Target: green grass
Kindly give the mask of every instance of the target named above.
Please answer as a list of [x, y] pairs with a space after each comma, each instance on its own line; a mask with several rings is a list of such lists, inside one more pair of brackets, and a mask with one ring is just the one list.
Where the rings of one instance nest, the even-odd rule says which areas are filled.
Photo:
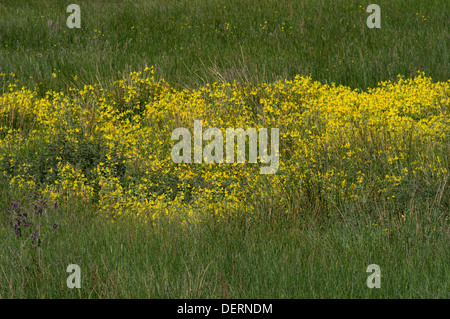
[[77, 1], [81, 8], [81, 29], [69, 29], [66, 25], [68, 1], [41, 1], [5, 0], [0, 5], [0, 73], [15, 73], [22, 83], [31, 87], [36, 86], [42, 94], [51, 89], [64, 90], [71, 86], [81, 86], [87, 83], [106, 82], [119, 78], [125, 71], [142, 69], [147, 65], [156, 65], [158, 75], [177, 87], [197, 87], [207, 82], [236, 80], [256, 82], [271, 81], [281, 78], [291, 78], [297, 74], [310, 75], [316, 80], [329, 83], [333, 82], [363, 89], [375, 86], [380, 80], [395, 80], [398, 73], [409, 78], [420, 69], [437, 81], [449, 79], [449, 3], [444, 0], [377, 1], [381, 8], [381, 29], [369, 29], [366, 25], [368, 2], [355, 0], [337, 1], [314, 0], [296, 1], [265, 0], [257, 1], [202, 0], [154, 1]]
[[[17, 254], [10, 254], [8, 246], [16, 244], [9, 229], [0, 234], [0, 298], [449, 298], [448, 278], [447, 223], [440, 221], [428, 221], [424, 216], [431, 215], [425, 208], [412, 210], [398, 228], [389, 222], [375, 226], [369, 218], [343, 221], [340, 217], [331, 217], [325, 222], [299, 216], [290, 216], [280, 219], [277, 215], [256, 221], [242, 220], [238, 223], [226, 223], [208, 219], [204, 224], [181, 226], [176, 223], [161, 223], [157, 228], [127, 223], [104, 225], [87, 207], [83, 208], [75, 205], [75, 209], [66, 207], [57, 212], [54, 217], [60, 224], [56, 237], [44, 243], [36, 262], [29, 261], [28, 254], [21, 263]], [[381, 269], [381, 289], [369, 289], [366, 285], [367, 276], [366, 269], [369, 264], [378, 264]], [[74, 262], [81, 267], [81, 289], [68, 289], [66, 267]]]
[[[54, 237], [37, 249], [10, 254], [10, 248], [20, 244], [9, 227], [6, 210], [10, 202], [26, 196], [9, 187], [8, 181], [0, 180], [0, 298], [420, 298], [449, 298], [448, 205], [436, 205], [432, 199], [445, 194], [444, 189], [429, 195], [430, 201], [418, 200], [410, 193], [390, 205], [383, 201], [373, 204], [373, 214], [367, 217], [349, 203], [344, 215], [320, 216], [261, 214], [250, 220], [243, 218], [227, 223], [209, 219], [200, 224], [183, 227], [177, 223], [161, 223], [157, 228], [133, 223], [109, 224], [94, 214], [95, 207], [85, 207], [78, 203], [66, 203], [55, 212], [55, 220], [60, 224]], [[421, 70], [436, 81], [449, 80], [449, 2], [445, 0], [376, 1], [382, 11], [382, 29], [367, 29], [366, 22], [368, 1], [278, 0], [244, 1], [193, 0], [167, 1], [76, 1], [81, 7], [82, 29], [69, 29], [65, 26], [67, 1], [41, 1], [5, 0], [0, 3], [0, 73], [7, 74], [0, 84], [5, 90], [13, 72], [20, 85], [36, 89], [42, 95], [49, 90], [63, 90], [99, 82], [105, 85], [133, 70], [155, 65], [157, 75], [176, 87], [192, 88], [216, 81], [267, 82], [297, 75], [311, 75], [314, 80], [365, 89], [385, 80], [395, 80], [398, 73], [408, 77]], [[82, 289], [68, 289], [66, 267], [74, 263], [79, 264], [82, 272]], [[377, 263], [382, 269], [381, 289], [368, 289], [366, 267]], [[31, 255], [38, 261], [30, 262]]]

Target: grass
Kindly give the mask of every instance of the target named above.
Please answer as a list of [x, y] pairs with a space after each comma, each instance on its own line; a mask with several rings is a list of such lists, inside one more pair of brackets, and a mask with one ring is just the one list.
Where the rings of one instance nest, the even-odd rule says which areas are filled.
[[421, 70], [437, 81], [447, 80], [449, 73], [449, 49], [448, 42], [449, 6], [446, 0], [419, 1], [379, 1], [382, 22], [381, 29], [369, 29], [366, 25], [368, 1], [347, 0], [343, 1], [277, 1], [273, 0], [249, 1], [200, 0], [192, 1], [77, 1], [81, 9], [81, 29], [69, 29], [66, 25], [68, 3], [61, 1], [42, 1], [34, 2], [5, 0], [0, 5], [0, 54], [1, 60], [0, 71], [8, 75], [14, 72], [25, 86], [36, 87], [42, 95], [48, 90], [65, 90], [69, 87], [81, 87], [85, 84], [104, 83], [117, 79], [130, 70], [142, 70], [145, 66], [155, 65], [160, 76], [169, 81], [172, 86], [192, 88], [217, 81], [268, 82], [283, 78], [291, 79], [297, 74], [310, 76], [323, 83], [335, 83], [363, 89], [374, 86], [381, 80], [395, 80], [398, 74], [409, 77]]
[[[353, 201], [340, 203], [341, 209], [325, 214], [323, 207], [315, 211], [313, 193], [310, 214], [296, 199], [295, 184], [290, 190], [293, 204], [288, 215], [277, 214], [277, 203], [262, 198], [254, 217], [239, 216], [228, 222], [211, 217], [193, 225], [163, 220], [157, 226], [149, 226], [133, 221], [111, 224], [96, 213], [97, 207], [70, 200], [52, 213], [59, 226], [53, 238], [43, 242], [40, 248], [29, 250], [20, 249], [21, 242], [9, 228], [9, 202], [27, 198], [27, 194], [14, 187], [0, 173], [0, 298], [449, 298], [448, 212], [448, 177], [432, 187], [418, 183], [390, 202], [383, 199], [367, 202], [363, 213]], [[397, 79], [397, 73], [409, 78], [421, 69], [435, 81], [447, 81], [449, 77], [449, 2], [444, 0], [377, 1], [382, 11], [381, 29], [368, 29], [365, 22], [367, 1], [284, 0], [238, 1], [200, 0], [136, 1], [77, 1], [81, 8], [82, 29], [69, 29], [65, 26], [67, 1], [46, 1], [5, 0], [0, 3], [0, 72], [5, 74], [0, 80], [4, 93], [12, 80], [43, 95], [50, 90], [68, 92], [70, 88], [81, 88], [86, 84], [100, 83], [104, 88], [132, 71], [155, 65], [157, 76], [166, 80], [175, 88], [199, 88], [207, 83], [220, 82], [260, 83], [306, 75], [324, 83], [337, 83], [364, 90], [382, 81]], [[82, 272], [82, 289], [68, 289], [66, 267], [74, 263], [79, 264]], [[366, 267], [377, 263], [381, 269], [381, 289], [368, 289]], [[37, 161], [48, 165], [45, 152]]]
[[[55, 218], [62, 223], [56, 239], [43, 245], [41, 258], [36, 262], [26, 262], [18, 266], [7, 247], [10, 243], [2, 232], [1, 244], [0, 297], [5, 298], [448, 298], [448, 262], [446, 224], [429, 222], [424, 217], [426, 210], [414, 209], [400, 227], [392, 230], [393, 224], [376, 225], [361, 220], [346, 224], [339, 218], [331, 218], [324, 224], [312, 219], [290, 216], [282, 220], [277, 217], [252, 222], [226, 223], [209, 220], [204, 223], [181, 228], [175, 223], [162, 223], [154, 229], [131, 223], [104, 225], [86, 207], [59, 211]], [[66, 284], [66, 266], [76, 262], [81, 268], [81, 289], [67, 289]], [[366, 267], [374, 263], [381, 267], [381, 289], [368, 289]]]

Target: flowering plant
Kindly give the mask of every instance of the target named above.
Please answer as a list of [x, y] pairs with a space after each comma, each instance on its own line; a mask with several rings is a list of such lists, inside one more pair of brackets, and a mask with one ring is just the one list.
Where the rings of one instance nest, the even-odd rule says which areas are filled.
[[13, 246], [9, 246], [10, 253], [17, 257], [22, 263], [30, 261], [35, 262], [41, 259], [41, 251], [43, 246], [58, 229], [58, 223], [51, 221], [51, 212], [59, 208], [56, 202], [50, 207], [44, 199], [39, 199], [34, 201], [28, 206], [20, 200], [10, 202], [9, 215], [10, 213], [9, 226], [12, 231], [14, 239], [12, 242]]

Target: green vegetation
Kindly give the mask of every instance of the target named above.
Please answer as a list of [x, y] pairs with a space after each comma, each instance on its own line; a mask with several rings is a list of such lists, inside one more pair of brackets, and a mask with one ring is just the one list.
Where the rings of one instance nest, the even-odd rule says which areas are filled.
[[292, 79], [296, 74], [307, 75], [323, 83], [336, 83], [364, 89], [375, 86], [381, 80], [395, 80], [398, 74], [409, 77], [421, 70], [436, 81], [447, 81], [449, 73], [449, 5], [447, 0], [428, 0], [376, 1], [381, 8], [382, 29], [369, 29], [366, 25], [368, 1], [346, 0], [337, 1], [325, 0], [284, 1], [268, 0], [252, 1], [232, 0], [185, 0], [151, 1], [139, 0], [93, 1], [81, 0], [77, 2], [81, 8], [81, 29], [69, 29], [66, 25], [68, 2], [52, 0], [46, 1], [5, 0], [0, 3], [0, 72], [8, 74], [14, 72], [25, 85], [38, 88], [42, 94], [49, 90], [59, 90], [118, 79], [130, 70], [142, 70], [145, 66], [155, 65], [157, 74], [176, 87], [195, 87], [216, 81], [269, 82], [278, 79]]
[[[399, 73], [407, 79], [421, 70], [435, 81], [449, 81], [449, 0], [377, 0], [382, 11], [381, 29], [367, 29], [367, 0], [117, 0], [117, 1], [77, 1], [81, 8], [81, 29], [67, 29], [66, 6], [72, 2], [52, 1], [3, 0], [0, 4], [0, 109], [6, 109], [6, 99], [1, 99], [15, 89], [7, 87], [13, 82], [44, 97], [40, 118], [55, 120], [54, 131], [33, 137], [36, 121], [30, 102], [0, 114], [0, 298], [449, 298], [448, 216], [450, 207], [448, 142], [449, 91], [439, 92], [441, 98], [432, 111], [420, 113], [430, 140], [421, 144], [414, 121], [405, 121], [397, 132], [402, 139], [384, 131], [383, 135], [351, 140], [357, 141], [346, 149], [335, 149], [338, 157], [361, 146], [360, 153], [367, 156], [333, 162], [319, 142], [313, 158], [326, 170], [336, 164], [356, 181], [360, 172], [351, 170], [365, 161], [369, 163], [364, 173], [373, 180], [391, 173], [388, 163], [402, 150], [408, 159], [401, 158], [393, 167], [394, 174], [405, 177], [396, 187], [387, 186], [389, 198], [374, 198], [378, 191], [365, 181], [356, 200], [349, 191], [341, 198], [336, 188], [336, 205], [330, 209], [325, 203], [331, 203], [322, 192], [321, 176], [301, 186], [309, 190], [306, 197], [299, 196], [300, 175], [292, 174], [292, 182], [282, 195], [290, 200], [289, 206], [281, 204], [280, 197], [263, 195], [273, 193], [270, 179], [254, 206], [253, 215], [244, 214], [226, 219], [208, 216], [198, 221], [165, 220], [164, 215], [158, 223], [144, 223], [127, 215], [113, 223], [100, 214], [96, 202], [99, 199], [81, 201], [74, 196], [60, 203], [56, 210], [47, 197], [48, 225], [35, 222], [26, 237], [19, 238], [11, 227], [11, 203], [20, 199], [24, 210], [35, 219], [33, 204], [43, 197], [25, 191], [9, 177], [20, 173], [19, 164], [30, 162], [29, 171], [38, 185], [55, 185], [60, 158], [80, 171], [86, 179], [95, 179], [92, 171], [113, 153], [111, 163], [124, 160], [118, 144], [111, 148], [103, 139], [88, 140], [82, 130], [92, 124], [89, 116], [79, 120], [48, 115], [47, 101], [56, 101], [60, 97], [47, 91], [65, 92], [74, 107], [65, 114], [83, 114], [77, 107], [92, 106], [89, 114], [95, 114], [97, 91], [85, 90], [86, 99], [79, 92], [85, 85], [101, 84], [94, 89], [112, 89], [118, 119], [124, 114], [132, 120], [138, 100], [141, 106], [165, 86], [148, 85], [141, 91], [133, 90], [130, 71], [141, 71], [155, 65], [155, 76], [177, 90], [202, 88], [207, 83], [236, 81], [241, 89], [250, 83], [270, 83], [279, 79], [293, 79], [298, 73], [323, 83], [336, 83], [364, 90], [382, 81], [396, 81]], [[127, 186], [130, 179], [138, 184], [145, 177], [136, 163], [115, 166], [114, 177], [120, 186]], [[68, 264], [78, 264], [81, 268], [81, 289], [68, 289], [66, 282]], [[381, 289], [370, 289], [366, 285], [368, 264], [381, 266]], [[160, 138], [156, 128], [177, 122], [155, 114], [155, 124], [146, 124], [155, 141]], [[313, 112], [305, 128], [325, 131], [329, 123]], [[165, 189], [152, 188], [153, 194], [165, 194], [176, 183], [175, 177], [159, 172]], [[130, 131], [116, 118], [103, 126], [114, 136]], [[374, 145], [382, 149], [393, 145], [392, 159], [376, 155]], [[402, 161], [426, 167], [413, 177]], [[246, 101], [258, 111], [258, 101], [247, 94]], [[43, 241], [35, 248], [34, 231]], [[125, 93], [134, 91], [133, 99], [125, 102]], [[122, 79], [130, 86], [122, 88], [115, 80]], [[308, 158], [302, 158], [298, 165], [308, 165]], [[229, 110], [214, 110], [224, 116]]]
[[[227, 223], [211, 220], [181, 228], [175, 223], [162, 222], [158, 227], [143, 227], [132, 223], [106, 224], [91, 214], [89, 207], [82, 207], [75, 205], [56, 209], [54, 215], [60, 227], [55, 237], [42, 245], [41, 254], [34, 263], [25, 259], [19, 263], [17, 256], [9, 252], [9, 246], [17, 244], [2, 231], [0, 246], [0, 298], [448, 298], [448, 224], [436, 222], [437, 217], [432, 210], [413, 208], [406, 219], [390, 221], [383, 215], [377, 226], [369, 217], [344, 223], [339, 216], [331, 216], [325, 224], [311, 218], [268, 216], [258, 221]], [[66, 267], [74, 262], [81, 267], [81, 289], [68, 289], [66, 285]], [[381, 289], [368, 289], [366, 267], [374, 262], [381, 267]], [[394, 229], [386, 233], [385, 228]]]

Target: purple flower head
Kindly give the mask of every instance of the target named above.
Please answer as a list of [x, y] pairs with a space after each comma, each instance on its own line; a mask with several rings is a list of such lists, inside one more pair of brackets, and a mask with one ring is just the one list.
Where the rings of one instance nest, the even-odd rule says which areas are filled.
[[53, 223], [52, 229], [56, 229], [58, 226], [58, 224], [57, 223]]
[[58, 206], [56, 202], [55, 201], [54, 208], [55, 210], [58, 209]]
[[20, 210], [21, 209], [19, 205], [20, 200], [16, 201], [18, 202], [10, 202], [10, 205], [13, 206], [13, 211], [16, 213], [18, 213]]

